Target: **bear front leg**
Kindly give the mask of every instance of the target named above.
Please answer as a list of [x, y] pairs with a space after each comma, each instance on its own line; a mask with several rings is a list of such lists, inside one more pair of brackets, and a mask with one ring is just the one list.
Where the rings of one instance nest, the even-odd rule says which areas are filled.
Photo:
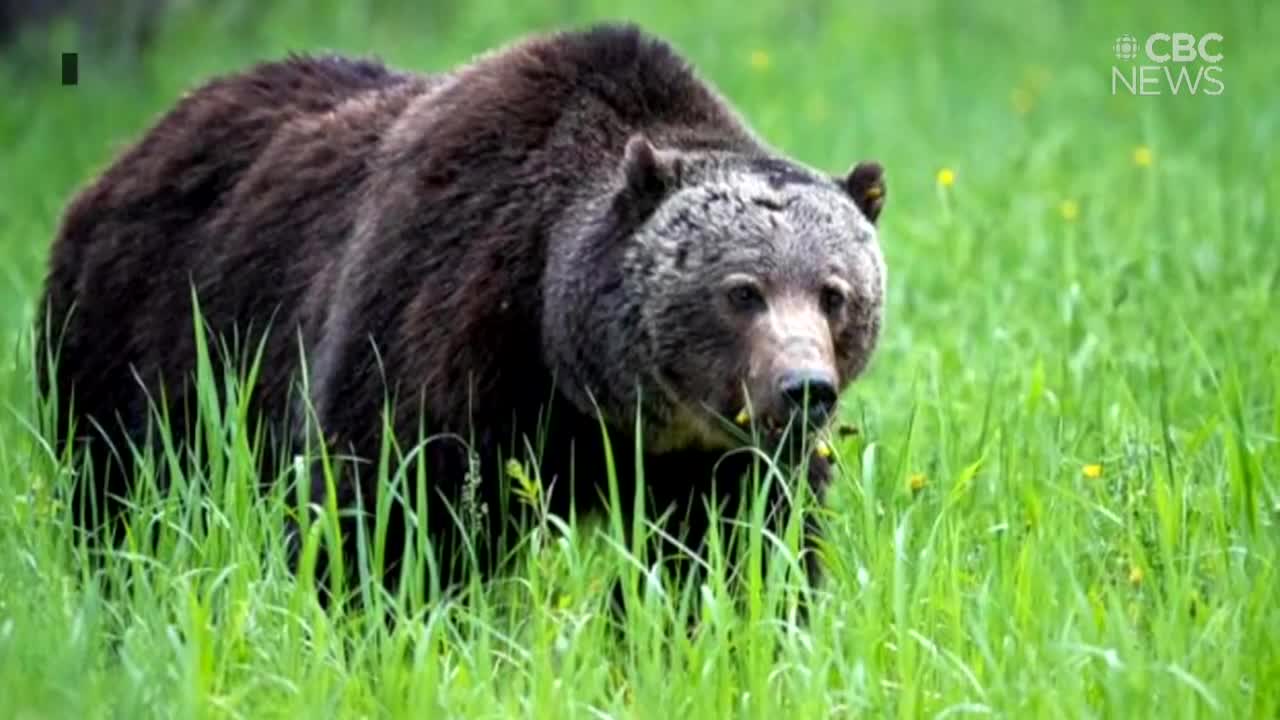
[[[639, 550], [645, 571], [656, 571], [665, 591], [671, 595], [673, 602], [680, 602], [679, 594], [692, 587], [693, 601], [686, 611], [685, 623], [692, 624], [698, 614], [698, 587], [706, 580], [707, 542], [711, 522], [703, 504], [708, 498], [706, 493], [694, 491], [678, 499], [649, 492], [644, 515], [645, 523], [641, 530], [643, 537]], [[627, 596], [625, 574], [613, 587], [613, 608], [621, 622], [626, 614]], [[633, 526], [634, 515], [629, 508], [621, 512], [624, 529], [629, 532]], [[647, 578], [641, 575], [633, 588], [637, 597], [643, 596]], [[630, 498], [623, 497], [623, 505], [630, 506]]]
[[[384, 473], [380, 472], [376, 452], [353, 448], [334, 460], [332, 485], [338, 517], [339, 547], [322, 549], [316, 559], [316, 576], [323, 593], [328, 591], [326, 580], [335, 572], [333, 552], [341, 552], [348, 594], [361, 579], [358, 562], [373, 562], [374, 545], [382, 545], [381, 580], [386, 590], [394, 593], [403, 581], [423, 584], [424, 597], [431, 598], [458, 592], [475, 572], [483, 582], [493, 576], [513, 545], [511, 525], [513, 513], [503, 508], [496, 481], [499, 470], [496, 462], [482, 462], [474, 466], [468, 453], [458, 444], [441, 438], [429, 442], [413, 460], [392, 456]], [[330, 483], [320, 462], [313, 463], [311, 478], [311, 503], [325, 506]], [[380, 501], [388, 504], [384, 525], [378, 526], [375, 514]], [[416, 560], [412, 577], [402, 577], [410, 553]], [[366, 554], [362, 559], [358, 543], [362, 535], [366, 543]], [[426, 486], [417, 487], [420, 471]], [[296, 538], [297, 525], [290, 529]]]
[[803, 516], [802, 560], [810, 588], [817, 588], [822, 583], [823, 571], [819, 550], [819, 545], [822, 539], [821, 523], [819, 518], [821, 510], [825, 506], [827, 490], [831, 480], [832, 464], [830, 459], [814, 456], [808, 464], [807, 477], [810, 494]]
[[[802, 468], [795, 468], [781, 478], [774, 471], [766, 491], [761, 542], [762, 546], [759, 571], [764, 581], [768, 583], [776, 542], [784, 541], [793, 522], [799, 522], [798, 561], [804, 577], [790, 580], [806, 584], [801, 589], [801, 620], [808, 614], [804, 591], [818, 588], [822, 582], [823, 570], [819, 551], [821, 540], [820, 511], [824, 502], [832, 471], [831, 460], [814, 455]], [[722, 492], [715, 497], [721, 509], [720, 538], [725, 543], [730, 585], [736, 592], [745, 592], [748, 568], [743, 564], [750, 562], [749, 545], [757, 518], [755, 501], [766, 479], [763, 466], [755, 476], [744, 471], [741, 484], [724, 486], [738, 492]], [[699, 516], [705, 520], [700, 526], [694, 526], [704, 539], [709, 526], [705, 512]], [[705, 541], [698, 546], [705, 557]]]
[[[645, 473], [648, 477], [646, 519], [653, 526], [646, 528], [645, 559], [648, 568], [657, 564], [670, 592], [701, 584], [706, 580], [711, 525], [718, 520], [718, 534], [728, 566], [726, 579], [734, 592], [741, 593], [746, 574], [745, 562], [754, 518], [752, 505], [766, 476], [764, 466], [754, 473], [750, 463], [727, 457], [716, 463], [691, 462], [680, 474], [660, 474], [672, 466], [651, 460]], [[821, 583], [822, 571], [818, 551], [820, 529], [817, 509], [824, 500], [832, 469], [829, 460], [814, 456], [803, 473], [792, 472], [784, 488], [775, 474], [765, 499], [763, 530], [775, 537], [783, 537], [792, 518], [792, 496], [807, 488], [809, 495], [802, 506], [800, 551], [805, 580], [812, 588]], [[762, 575], [768, 576], [772, 540], [763, 537]], [[617, 609], [624, 608], [625, 590], [620, 582], [613, 593]], [[631, 527], [631, 518], [624, 513], [625, 527]], [[692, 472], [693, 466], [700, 466], [702, 474]], [[624, 506], [630, 506], [624, 495]]]
[[[820, 553], [822, 534], [820, 515], [832, 474], [832, 464], [829, 459], [814, 455], [809, 460], [804, 473], [794, 472], [787, 492], [775, 485], [773, 489], [766, 527], [774, 536], [783, 537], [792, 521], [792, 498], [796, 492], [807, 489], [809, 494], [800, 507], [800, 519], [802, 536], [799, 543], [800, 563], [803, 570], [805, 587], [801, 588], [798, 600], [798, 621], [806, 623], [810, 613], [809, 592], [821, 586], [824, 574]], [[762, 560], [762, 575], [768, 577], [770, 554], [767, 547]], [[807, 488], [802, 488], [799, 481], [802, 477], [807, 483]]]

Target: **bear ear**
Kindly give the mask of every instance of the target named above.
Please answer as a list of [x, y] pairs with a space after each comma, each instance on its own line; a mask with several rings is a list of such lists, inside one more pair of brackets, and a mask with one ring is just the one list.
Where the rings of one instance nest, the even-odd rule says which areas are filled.
[[875, 224], [886, 200], [886, 188], [883, 169], [879, 163], [874, 161], [858, 162], [843, 179], [838, 181], [870, 222]]
[[678, 152], [658, 149], [641, 132], [631, 136], [626, 144], [622, 164], [622, 169], [627, 189], [632, 195], [653, 199], [662, 197], [679, 185], [681, 173], [681, 161]]

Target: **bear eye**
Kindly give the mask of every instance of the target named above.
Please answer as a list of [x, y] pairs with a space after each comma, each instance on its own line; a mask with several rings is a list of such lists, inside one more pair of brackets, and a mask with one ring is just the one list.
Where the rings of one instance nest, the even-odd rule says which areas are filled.
[[738, 283], [728, 289], [727, 296], [730, 303], [735, 309], [744, 312], [756, 311], [762, 309], [765, 305], [764, 297], [757, 286], [751, 283]]
[[846, 295], [839, 289], [832, 286], [828, 286], [822, 289], [820, 302], [823, 310], [826, 314], [833, 315], [843, 309], [846, 301]]

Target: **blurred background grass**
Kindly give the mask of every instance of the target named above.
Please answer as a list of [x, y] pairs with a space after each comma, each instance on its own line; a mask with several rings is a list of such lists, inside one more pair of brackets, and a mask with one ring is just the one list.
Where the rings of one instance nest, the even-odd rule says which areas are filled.
[[[863, 432], [840, 450], [848, 469], [834, 497], [832, 603], [816, 620], [813, 645], [790, 645], [777, 666], [734, 660], [738, 648], [681, 655], [690, 677], [637, 659], [564, 661], [560, 701], [619, 715], [868, 712], [909, 716], [983, 710], [1005, 715], [1275, 717], [1280, 680], [1276, 518], [1280, 510], [1280, 339], [1275, 318], [1280, 282], [1277, 234], [1280, 4], [1268, 2], [997, 2], [788, 0], [467, 2], [376, 0], [183, 1], [96, 5], [97, 16], [79, 15], [93, 0], [60, 0], [68, 14], [32, 19], [7, 37], [0, 91], [0, 334], [11, 342], [0, 383], [7, 408], [0, 431], [0, 695], [33, 717], [87, 712], [86, 698], [118, 698], [104, 707], [159, 714], [392, 714], [417, 707], [397, 682], [454, 697], [454, 713], [559, 716], [554, 705], [536, 703], [538, 639], [514, 663], [532, 676], [508, 686], [465, 661], [417, 657], [404, 677], [392, 670], [397, 644], [373, 656], [334, 651], [312, 662], [305, 642], [246, 610], [262, 627], [241, 644], [195, 631], [222, 627], [185, 598], [101, 606], [77, 588], [75, 558], [55, 548], [56, 527], [27, 510], [28, 489], [39, 482], [25, 336], [49, 243], [69, 196], [185, 91], [210, 76], [291, 51], [341, 50], [427, 71], [445, 68], [528, 32], [604, 19], [632, 19], [673, 41], [773, 145], [819, 167], [837, 172], [866, 157], [884, 162], [890, 183], [882, 236], [890, 270], [890, 307], [884, 342], [867, 376], [846, 397], [845, 411]], [[1109, 82], [1116, 36], [1157, 32], [1222, 33], [1223, 95], [1114, 97]], [[79, 85], [60, 86], [59, 53], [80, 51]], [[105, 644], [103, 614], [123, 625], [119, 665]], [[8, 0], [0, 9], [12, 28], [23, 2]]]
[[[16, 234], [31, 261], [40, 255], [66, 196], [186, 89], [210, 75], [290, 51], [329, 50], [378, 55], [395, 64], [426, 70], [444, 68], [526, 32], [608, 18], [631, 18], [676, 42], [774, 144], [804, 160], [835, 171], [866, 155], [880, 157], [891, 171], [894, 195], [889, 236], [910, 244], [948, 242], [914, 234], [919, 223], [935, 220], [934, 173], [943, 166], [956, 170], [959, 188], [989, 213], [1052, 211], [1067, 195], [1079, 202], [1124, 203], [1129, 196], [1098, 184], [1097, 164], [1148, 144], [1206, 184], [1253, 173], [1276, 135], [1273, 88], [1278, 54], [1267, 51], [1278, 11], [1267, 3], [1139, 3], [1128, 7], [1061, 2], [960, 4], [917, 0], [894, 4], [804, 0], [611, 3], [565, 0], [544, 3], [285, 0], [257, 3], [240, 0], [120, 0], [102, 5], [83, 0], [57, 0], [71, 15], [18, 25], [4, 67], [5, 110], [0, 115], [0, 140], [7, 149], [7, 223], [34, 224]], [[1227, 93], [1218, 97], [1113, 97], [1108, 86], [1116, 34], [1161, 28], [1225, 34]], [[58, 52], [81, 49], [79, 86], [59, 88]], [[134, 31], [149, 16], [146, 45]]]

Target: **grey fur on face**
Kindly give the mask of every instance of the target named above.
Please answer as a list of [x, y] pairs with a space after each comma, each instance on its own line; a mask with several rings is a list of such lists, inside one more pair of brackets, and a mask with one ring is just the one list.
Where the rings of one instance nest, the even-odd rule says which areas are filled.
[[[633, 348], [635, 363], [648, 369], [651, 440], [661, 446], [730, 446], [736, 442], [723, 429], [723, 421], [750, 405], [773, 424], [784, 424], [788, 409], [774, 390], [779, 374], [799, 366], [818, 374], [827, 372], [837, 394], [861, 373], [876, 343], [882, 319], [886, 276], [876, 228], [836, 181], [802, 167], [774, 159], [686, 155], [680, 158], [680, 182], [628, 242], [622, 266], [629, 297], [639, 298], [645, 346]], [[724, 301], [737, 283], [755, 287], [761, 302], [757, 312], [739, 313]], [[827, 292], [840, 294], [838, 312], [822, 308]]]

